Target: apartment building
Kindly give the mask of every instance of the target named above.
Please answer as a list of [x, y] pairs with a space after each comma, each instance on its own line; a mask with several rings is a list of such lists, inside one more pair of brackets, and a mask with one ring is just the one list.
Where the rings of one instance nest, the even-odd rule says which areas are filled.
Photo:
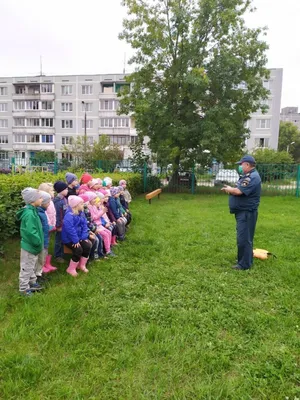
[[76, 136], [84, 136], [85, 128], [85, 112], [86, 114], [86, 129], [88, 142], [98, 141], [99, 135], [108, 135], [111, 143], [117, 143], [124, 152], [124, 158], [128, 157], [130, 153], [129, 146], [136, 141], [137, 136], [133, 120], [128, 116], [118, 116], [117, 112], [119, 105], [118, 94], [127, 83], [123, 74], [110, 74], [104, 75], [49, 76], [5, 78], [0, 78], [0, 159], [6, 160], [13, 156], [26, 161], [38, 151], [56, 151], [59, 157], [67, 156], [62, 153], [62, 146], [71, 144]]
[[247, 126], [250, 130], [250, 138], [246, 140], [246, 149], [250, 152], [258, 148], [268, 148], [277, 150], [278, 146], [279, 129], [280, 119], [280, 111], [282, 87], [283, 69], [279, 68], [270, 69], [270, 78], [263, 81], [263, 84], [266, 89], [270, 90], [270, 94], [267, 100], [265, 100], [265, 104], [268, 106], [268, 110], [266, 114], [262, 114], [261, 110], [259, 110], [250, 117], [252, 118], [248, 121]]
[[281, 109], [280, 120], [293, 123], [295, 125], [300, 129], [300, 114], [298, 111], [298, 107], [286, 107]]

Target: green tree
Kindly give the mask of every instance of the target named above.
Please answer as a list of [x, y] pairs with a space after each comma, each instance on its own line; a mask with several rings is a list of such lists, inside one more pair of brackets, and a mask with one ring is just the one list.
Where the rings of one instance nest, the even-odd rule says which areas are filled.
[[297, 126], [295, 126], [292, 122], [282, 121], [281, 120], [280, 124], [278, 147], [278, 151], [288, 151], [293, 157], [296, 162], [300, 162], [300, 131]]
[[271, 149], [265, 148], [263, 149], [259, 149], [255, 150], [252, 154], [255, 159], [257, 164], [290, 164], [294, 162], [293, 158], [290, 154], [285, 151], [278, 151]]
[[72, 155], [72, 163], [76, 165], [79, 168], [86, 168], [91, 167], [91, 159], [90, 155], [91, 151], [91, 145], [87, 142], [85, 142], [85, 137], [81, 136], [77, 136], [77, 137], [73, 139], [71, 144], [62, 146], [62, 152], [68, 154]]
[[48, 162], [54, 162], [55, 158], [55, 152], [51, 151], [39, 151], [35, 153], [33, 159], [32, 157], [32, 162], [38, 165]]
[[123, 156], [123, 152], [117, 144], [110, 144], [109, 139], [109, 137], [105, 135], [100, 135], [98, 141], [99, 142], [94, 143], [92, 147], [91, 148], [91, 157], [95, 162], [99, 160], [107, 160], [116, 161], [123, 160], [124, 154]]
[[135, 143], [130, 146], [130, 149], [133, 155], [129, 158], [131, 162], [132, 169], [135, 171], [140, 171], [144, 168], [144, 164], [149, 162], [149, 155], [146, 155], [143, 150], [143, 138], [139, 137], [138, 136], [138, 140]]
[[176, 173], [182, 160], [188, 161], [190, 165], [195, 162], [195, 154], [202, 154], [203, 150], [209, 149], [212, 156], [219, 160], [226, 161], [231, 160], [233, 154], [240, 152], [249, 133], [244, 124], [259, 107], [266, 111], [260, 100], [267, 98], [268, 92], [263, 86], [262, 80], [269, 75], [265, 67], [267, 59], [265, 53], [268, 45], [260, 38], [265, 32], [264, 28], [250, 29], [245, 26], [243, 16], [245, 12], [252, 11], [251, 0], [155, 0], [148, 2], [141, 0], [123, 0], [129, 17], [123, 21], [123, 31], [119, 36], [131, 45], [135, 52], [130, 62], [136, 65], [136, 71], [128, 77], [132, 89], [122, 90], [120, 113], [131, 114], [135, 120], [138, 133], [141, 137], [149, 136], [151, 150], [157, 154], [160, 148], [168, 149], [168, 158], [171, 159]]

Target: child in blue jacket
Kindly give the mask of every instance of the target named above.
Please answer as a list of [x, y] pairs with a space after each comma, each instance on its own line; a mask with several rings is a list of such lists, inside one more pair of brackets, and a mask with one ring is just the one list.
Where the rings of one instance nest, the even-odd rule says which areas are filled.
[[64, 216], [66, 211], [68, 207], [68, 202], [66, 197], [68, 193], [68, 187], [66, 183], [62, 181], [58, 181], [54, 183], [54, 188], [57, 194], [53, 201], [56, 211], [56, 221], [55, 244], [54, 253], [57, 263], [64, 263], [64, 255], [61, 234]]
[[92, 246], [93, 238], [93, 234], [90, 234], [85, 215], [83, 211], [84, 205], [84, 200], [77, 196], [71, 195], [68, 199], [69, 207], [64, 217], [62, 229], [62, 241], [66, 246], [72, 250], [72, 257], [68, 268], [66, 272], [73, 276], [77, 276], [76, 268], [78, 268], [87, 274], [88, 270], [86, 266]]

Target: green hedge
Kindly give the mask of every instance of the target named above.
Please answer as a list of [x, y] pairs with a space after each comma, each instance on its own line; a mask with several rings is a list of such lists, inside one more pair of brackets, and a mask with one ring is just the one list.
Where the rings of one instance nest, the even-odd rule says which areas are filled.
[[[31, 187], [38, 188], [39, 185], [44, 182], [51, 182], [53, 183], [58, 180], [65, 180], [65, 172], [61, 172], [56, 175], [50, 173], [36, 172], [12, 175], [0, 174], [0, 247], [5, 240], [19, 232], [19, 227], [16, 218], [16, 211], [25, 205], [21, 196], [21, 191], [26, 187]], [[126, 179], [128, 189], [133, 197], [134, 196], [143, 192], [142, 178], [140, 174], [128, 173], [112, 173], [108, 175], [113, 179], [113, 185], [116, 186], [121, 179]], [[103, 179], [107, 174], [94, 173], [93, 177], [97, 178], [99, 177]], [[83, 171], [77, 171], [76, 175], [80, 177]]]

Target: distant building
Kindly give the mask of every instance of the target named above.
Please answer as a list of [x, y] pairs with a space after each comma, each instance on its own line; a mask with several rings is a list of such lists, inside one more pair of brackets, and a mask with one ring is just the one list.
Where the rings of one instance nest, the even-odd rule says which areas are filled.
[[130, 155], [129, 145], [137, 140], [137, 136], [134, 121], [130, 116], [117, 114], [119, 103], [118, 94], [127, 83], [124, 74], [108, 74], [104, 75], [41, 76], [0, 78], [0, 160], [6, 160], [14, 156], [25, 163], [39, 151], [55, 151], [59, 157], [71, 157], [62, 153], [62, 146], [71, 144], [75, 137], [84, 136], [85, 126], [85, 111], [87, 116], [86, 123], [87, 139], [89, 143], [98, 141], [99, 136], [104, 134], [108, 136], [111, 143], [117, 143], [124, 152], [124, 159]]
[[252, 118], [248, 121], [247, 126], [250, 130], [250, 138], [246, 140], [246, 146], [247, 150], [252, 151], [258, 148], [268, 148], [277, 150], [278, 146], [279, 129], [280, 119], [280, 111], [281, 101], [282, 85], [283, 69], [280, 68], [276, 69], [270, 69], [270, 79], [262, 81], [265, 88], [270, 90], [270, 94], [265, 103], [269, 108], [266, 114], [262, 114], [261, 110], [259, 110], [250, 117]]
[[286, 107], [281, 109], [280, 120], [290, 122], [297, 126], [300, 130], [300, 113], [298, 113], [298, 107]]

